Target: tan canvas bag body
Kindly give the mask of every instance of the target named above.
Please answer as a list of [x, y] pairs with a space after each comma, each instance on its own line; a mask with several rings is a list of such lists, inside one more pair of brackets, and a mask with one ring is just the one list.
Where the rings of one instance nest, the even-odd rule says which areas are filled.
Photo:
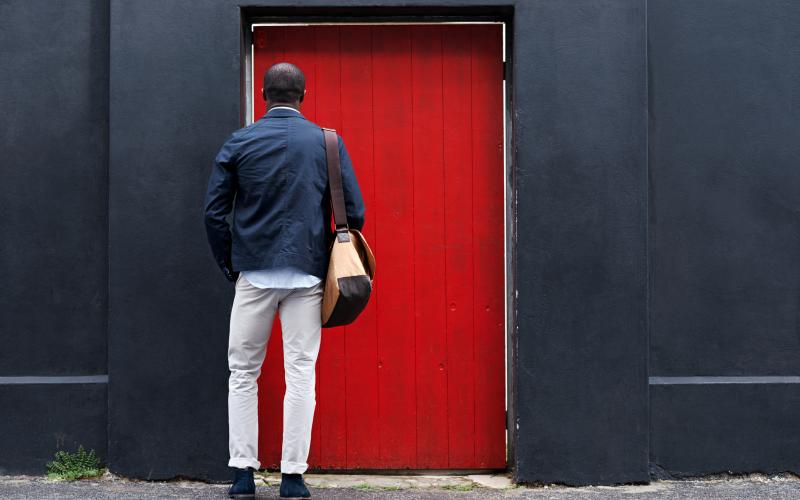
[[369, 301], [375, 269], [375, 258], [364, 237], [360, 232], [348, 226], [339, 156], [337, 135], [334, 129], [323, 129], [324, 133], [332, 208], [335, 225], [335, 237], [331, 246], [328, 269], [324, 287], [322, 307], [322, 326], [327, 328], [341, 326], [352, 323], [364, 309]]

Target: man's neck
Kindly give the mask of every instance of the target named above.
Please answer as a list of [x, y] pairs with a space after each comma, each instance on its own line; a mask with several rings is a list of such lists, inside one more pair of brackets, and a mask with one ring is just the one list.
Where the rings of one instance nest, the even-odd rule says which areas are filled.
[[299, 104], [289, 103], [276, 103], [268, 106], [268, 111], [278, 108], [288, 108], [300, 112]]

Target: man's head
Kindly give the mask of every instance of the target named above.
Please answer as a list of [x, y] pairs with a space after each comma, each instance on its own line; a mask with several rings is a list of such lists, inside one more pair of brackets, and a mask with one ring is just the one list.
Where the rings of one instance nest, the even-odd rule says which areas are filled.
[[287, 105], [298, 107], [303, 100], [305, 93], [305, 78], [303, 72], [296, 66], [287, 62], [282, 62], [274, 65], [268, 69], [264, 75], [263, 94], [268, 106], [279, 105]]

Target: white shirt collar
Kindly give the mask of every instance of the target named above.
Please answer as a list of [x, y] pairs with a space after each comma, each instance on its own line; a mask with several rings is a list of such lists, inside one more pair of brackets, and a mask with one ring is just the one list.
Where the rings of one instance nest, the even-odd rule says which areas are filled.
[[287, 106], [276, 106], [269, 109], [269, 111], [271, 111], [277, 109], [286, 109], [294, 111], [298, 113], [300, 113], [300, 111], [294, 108]]

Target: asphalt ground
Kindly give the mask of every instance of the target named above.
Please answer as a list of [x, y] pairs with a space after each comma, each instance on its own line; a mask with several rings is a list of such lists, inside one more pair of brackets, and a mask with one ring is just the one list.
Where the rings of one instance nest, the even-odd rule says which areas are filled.
[[[559, 486], [515, 487], [496, 489], [475, 486], [470, 489], [462, 487], [458, 490], [439, 487], [395, 489], [362, 485], [355, 487], [311, 488], [312, 498], [322, 500], [399, 500], [420, 499], [443, 500], [502, 499], [607, 499], [612, 500], [647, 499], [670, 500], [675, 499], [746, 500], [800, 500], [800, 479], [793, 476], [749, 476], [717, 479], [657, 481], [647, 485], [572, 488]], [[211, 484], [189, 481], [170, 481], [160, 482], [130, 481], [108, 475], [98, 480], [83, 480], [71, 482], [54, 481], [39, 477], [0, 476], [0, 500], [40, 499], [222, 499], [227, 498], [227, 485]], [[278, 499], [278, 488], [274, 485], [261, 485], [257, 493], [257, 499]]]

